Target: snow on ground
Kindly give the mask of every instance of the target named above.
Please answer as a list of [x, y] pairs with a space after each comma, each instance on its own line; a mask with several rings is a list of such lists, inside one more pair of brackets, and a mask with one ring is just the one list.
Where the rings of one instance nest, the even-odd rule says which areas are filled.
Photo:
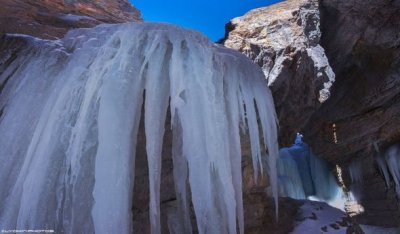
[[346, 234], [346, 231], [349, 225], [348, 216], [342, 211], [336, 208], [330, 206], [324, 202], [320, 202], [305, 200], [305, 203], [300, 208], [300, 217], [298, 218], [298, 222], [292, 233], [293, 234], [299, 234], [310, 233], [314, 234], [321, 233], [325, 233]]
[[[350, 218], [341, 210], [331, 206], [324, 202], [320, 202], [307, 200], [304, 200], [304, 204], [300, 208], [300, 214], [297, 221], [297, 225], [293, 230], [292, 234], [316, 234], [323, 233], [346, 234], [348, 228], [352, 226]], [[400, 234], [400, 228], [389, 228], [366, 225], [359, 225], [362, 230], [365, 234]]]

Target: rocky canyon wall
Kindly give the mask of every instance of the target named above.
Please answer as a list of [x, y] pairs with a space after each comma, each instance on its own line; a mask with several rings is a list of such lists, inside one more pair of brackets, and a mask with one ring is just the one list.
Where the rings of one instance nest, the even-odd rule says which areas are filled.
[[[377, 153], [377, 147], [382, 153], [389, 146], [400, 141], [400, 1], [365, 1], [323, 0], [321, 4], [321, 15], [322, 45], [325, 49], [330, 62], [337, 76], [337, 81], [333, 87], [331, 97], [310, 120], [306, 128], [308, 132], [307, 136], [317, 153], [323, 156], [332, 163], [338, 164], [346, 169], [351, 165], [359, 164], [361, 169], [360, 194], [359, 202], [364, 208], [364, 212], [356, 216], [360, 222], [383, 226], [398, 226], [400, 222], [400, 210], [398, 200], [395, 195], [394, 182], [387, 187], [376, 161]], [[345, 180], [350, 187], [351, 181], [345, 172]]]
[[241, 17], [233, 19], [226, 27], [226, 36], [222, 43], [226, 46], [241, 51], [262, 67], [274, 96], [275, 103], [280, 124], [280, 144], [286, 147], [292, 143], [296, 133], [302, 129], [313, 113], [320, 108], [321, 104], [329, 98], [331, 86], [335, 80], [335, 75], [330, 66], [324, 50], [321, 46], [320, 15], [317, 0], [289, 0], [271, 6], [253, 10]]
[[[221, 42], [226, 46], [241, 51], [262, 67], [273, 92], [280, 123], [280, 144], [286, 146], [292, 140], [295, 133], [301, 130], [316, 153], [330, 162], [332, 166], [338, 165], [343, 170], [343, 179], [349, 190], [353, 186], [348, 168], [353, 164], [360, 164], [362, 182], [358, 187], [360, 203], [365, 212], [354, 216], [361, 223], [382, 226], [398, 226], [400, 222], [400, 212], [394, 189], [394, 182], [388, 188], [376, 162], [377, 148], [382, 152], [390, 145], [400, 140], [400, 1], [384, 1], [380, 0], [366, 1], [329, 0], [315, 1], [311, 0], [299, 1], [289, 0], [269, 7], [253, 10], [241, 17], [236, 18], [227, 24], [225, 39]], [[348, 208], [351, 214], [353, 208], [350, 204]]]

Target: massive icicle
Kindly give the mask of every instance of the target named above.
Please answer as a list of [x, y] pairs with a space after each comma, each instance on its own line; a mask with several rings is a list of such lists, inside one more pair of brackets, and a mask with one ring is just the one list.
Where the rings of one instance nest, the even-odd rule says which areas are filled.
[[[104, 25], [91, 29], [72, 30], [64, 39], [56, 41], [42, 41], [30, 38], [30, 48], [22, 51], [0, 76], [0, 83], [5, 86], [0, 95], [0, 133], [0, 226], [4, 229], [53, 229], [57, 232], [76, 233], [131, 233], [131, 211], [136, 143], [141, 115], [144, 119], [150, 183], [150, 216], [152, 233], [160, 233], [160, 184], [161, 162], [165, 121], [172, 121], [173, 145], [174, 176], [182, 227], [171, 227], [186, 233], [192, 232], [189, 214], [189, 188], [200, 233], [235, 233], [244, 231], [242, 200], [240, 126], [249, 129], [256, 178], [263, 170], [261, 157], [267, 153], [269, 157], [269, 174], [274, 195], [277, 196], [275, 158], [278, 152], [276, 118], [271, 95], [264, 80], [262, 71], [248, 59], [238, 53], [215, 45], [197, 33], [167, 25], [130, 23], [118, 25]], [[171, 120], [167, 119], [168, 107], [171, 114]], [[257, 120], [262, 124], [260, 129]]]

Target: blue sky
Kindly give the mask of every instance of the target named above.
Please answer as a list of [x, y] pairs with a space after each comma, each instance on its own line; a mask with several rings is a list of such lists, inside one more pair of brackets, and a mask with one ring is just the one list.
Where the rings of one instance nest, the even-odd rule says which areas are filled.
[[224, 35], [224, 26], [229, 20], [235, 17], [240, 16], [252, 9], [273, 4], [281, 0], [216, 0], [212, 1], [202, 0], [129, 0], [133, 5], [140, 10], [145, 21], [152, 22], [166, 22], [197, 30], [208, 36], [211, 40], [215, 41], [222, 38]]

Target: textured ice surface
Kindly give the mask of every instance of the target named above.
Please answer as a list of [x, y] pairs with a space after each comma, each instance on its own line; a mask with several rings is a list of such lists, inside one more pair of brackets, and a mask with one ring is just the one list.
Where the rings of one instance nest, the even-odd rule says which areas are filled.
[[[165, 121], [171, 121], [173, 134], [173, 150], [174, 174], [181, 227], [173, 227], [188, 234], [192, 231], [189, 214], [189, 193], [195, 210], [199, 233], [243, 233], [243, 216], [241, 170], [240, 128], [249, 133], [255, 173], [256, 178], [263, 172], [261, 155], [268, 155], [268, 173], [271, 179], [273, 194], [277, 199], [276, 157], [278, 153], [276, 117], [272, 97], [260, 69], [244, 56], [216, 45], [197, 33], [162, 24], [129, 23], [118, 25], [102, 25], [92, 29], [72, 30], [64, 39], [52, 42], [29, 39], [32, 46], [23, 51], [0, 76], [0, 83], [5, 85], [0, 95], [0, 109], [3, 113], [0, 118], [0, 228], [5, 229], [54, 229], [58, 233], [131, 233], [131, 205], [133, 186], [136, 142], [140, 117], [144, 115], [145, 131], [149, 170], [150, 198], [150, 216], [152, 233], [160, 233], [160, 186], [161, 158]], [[171, 113], [171, 120], [166, 120], [168, 108]]]

